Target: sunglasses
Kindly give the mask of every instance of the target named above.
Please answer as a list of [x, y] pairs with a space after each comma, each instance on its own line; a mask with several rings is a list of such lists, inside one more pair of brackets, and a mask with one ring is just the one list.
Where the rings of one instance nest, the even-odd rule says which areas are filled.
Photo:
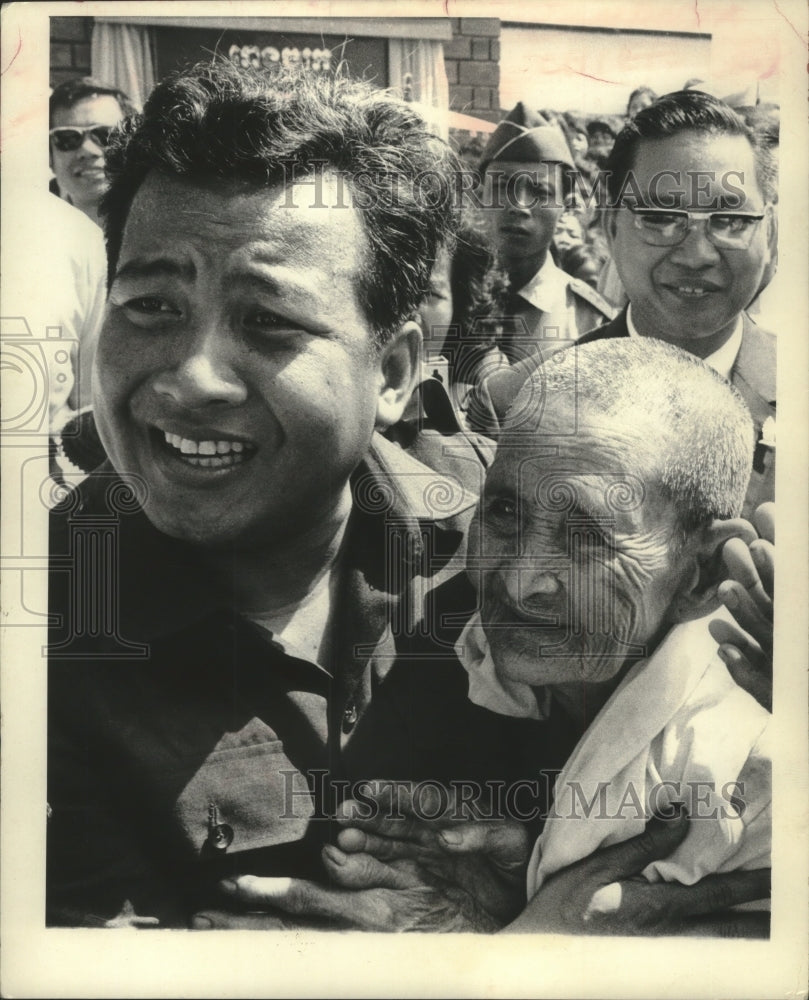
[[694, 226], [702, 222], [709, 242], [718, 248], [733, 249], [747, 249], [758, 226], [765, 216], [761, 214], [747, 214], [727, 212], [694, 212], [677, 210], [636, 208], [632, 206], [631, 211], [635, 228], [645, 243], [656, 246], [675, 246], [681, 244]]
[[101, 148], [105, 148], [108, 144], [113, 127], [105, 125], [91, 125], [83, 127], [76, 126], [68, 127], [57, 127], [50, 130], [49, 135], [56, 149], [61, 152], [69, 152], [79, 149], [88, 133], [95, 144]]

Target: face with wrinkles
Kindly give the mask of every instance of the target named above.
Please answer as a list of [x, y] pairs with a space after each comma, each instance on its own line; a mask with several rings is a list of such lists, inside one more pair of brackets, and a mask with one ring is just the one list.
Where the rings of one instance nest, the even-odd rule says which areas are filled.
[[481, 500], [480, 517], [470, 539], [469, 572], [478, 589], [484, 629], [499, 676], [535, 686], [609, 680], [630, 659], [649, 655], [671, 623], [671, 606], [683, 577], [683, 565], [673, 546], [677, 522], [674, 507], [655, 487], [655, 453], [647, 427], [628, 418], [603, 415], [585, 400], [576, 406], [570, 396], [553, 395], [547, 399], [540, 430], [512, 446], [502, 442], [488, 475]]

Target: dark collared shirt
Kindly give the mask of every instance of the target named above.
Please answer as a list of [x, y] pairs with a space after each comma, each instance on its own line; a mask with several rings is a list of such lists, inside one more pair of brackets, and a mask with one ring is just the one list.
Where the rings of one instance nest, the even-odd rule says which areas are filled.
[[[458, 735], [453, 723], [423, 738], [419, 728], [432, 722], [431, 712], [402, 728], [388, 698], [375, 716], [374, 704], [400, 648], [418, 635], [427, 591], [462, 568], [465, 530], [475, 499], [455, 480], [431, 471], [388, 442], [376, 438], [371, 453], [352, 479], [354, 503], [341, 556], [341, 587], [334, 620], [332, 671], [286, 654], [267, 632], [235, 613], [228, 580], [214, 579], [192, 547], [163, 535], [152, 526], [109, 466], [96, 471], [52, 518], [51, 536], [49, 739], [48, 922], [101, 926], [122, 913], [158, 917], [161, 926], [184, 926], [195, 909], [218, 902], [213, 887], [218, 879], [239, 872], [319, 878], [319, 849], [334, 833], [330, 819], [336, 801], [353, 792], [359, 778], [419, 776], [413, 768], [430, 765], [432, 751], [451, 767], [443, 749]], [[465, 689], [452, 668], [451, 699], [464, 706]], [[393, 710], [393, 728], [378, 716]]]

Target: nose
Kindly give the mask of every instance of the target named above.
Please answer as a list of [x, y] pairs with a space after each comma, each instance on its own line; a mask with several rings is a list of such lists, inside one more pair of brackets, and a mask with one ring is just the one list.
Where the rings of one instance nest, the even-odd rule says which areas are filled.
[[500, 572], [501, 580], [511, 604], [517, 608], [531, 605], [532, 601], [546, 599], [558, 593], [562, 587], [557, 575], [553, 572], [529, 565], [504, 567]]
[[187, 409], [197, 409], [209, 407], [239, 406], [246, 401], [248, 393], [247, 387], [238, 372], [233, 355], [235, 347], [230, 336], [214, 328], [199, 333], [188, 343], [182, 356], [176, 364], [163, 370], [154, 380], [153, 387], [156, 393], [171, 400], [176, 406]]
[[520, 215], [525, 215], [529, 214], [534, 204], [534, 199], [532, 198], [530, 186], [525, 177], [514, 177], [506, 184], [505, 191], [506, 209], [513, 214]]
[[688, 233], [680, 244], [673, 248], [671, 259], [693, 268], [703, 266], [709, 266], [721, 260], [721, 255], [718, 250], [708, 239], [708, 230], [709, 216], [705, 216], [702, 220], [690, 221]]

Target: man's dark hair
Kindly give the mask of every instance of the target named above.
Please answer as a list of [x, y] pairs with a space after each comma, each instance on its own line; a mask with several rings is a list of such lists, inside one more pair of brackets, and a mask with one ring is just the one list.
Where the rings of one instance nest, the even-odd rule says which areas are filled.
[[170, 76], [157, 85], [139, 114], [114, 135], [105, 161], [111, 185], [100, 206], [105, 222], [110, 281], [114, 275], [128, 212], [139, 187], [151, 171], [198, 185], [225, 189], [269, 188], [330, 171], [344, 178], [363, 222], [370, 249], [360, 273], [358, 293], [380, 344], [412, 314], [428, 289], [431, 265], [441, 244], [452, 237], [456, 224], [455, 180], [459, 162], [447, 144], [434, 135], [414, 108], [369, 85], [337, 76], [241, 69], [222, 59]]
[[639, 112], [621, 130], [605, 163], [606, 187], [610, 207], [618, 206], [627, 177], [634, 165], [638, 144], [645, 139], [661, 139], [687, 132], [694, 132], [706, 135], [723, 135], [742, 136], [750, 142], [755, 155], [758, 182], [766, 201], [775, 201], [776, 174], [772, 153], [740, 116], [726, 103], [704, 92], [693, 90], [684, 90], [663, 96], [653, 104]]
[[49, 100], [49, 127], [54, 127], [54, 117], [56, 112], [63, 109], [68, 110], [81, 101], [100, 96], [112, 96], [117, 102], [124, 117], [135, 113], [135, 108], [127, 94], [121, 90], [91, 77], [80, 77], [65, 81], [52, 90]]

